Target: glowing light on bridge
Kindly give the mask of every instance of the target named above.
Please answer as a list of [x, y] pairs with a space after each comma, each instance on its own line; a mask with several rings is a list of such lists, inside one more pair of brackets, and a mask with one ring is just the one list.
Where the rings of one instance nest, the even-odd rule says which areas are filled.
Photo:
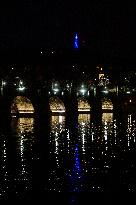
[[1, 95], [3, 95], [3, 90], [7, 83], [7, 82], [2, 79], [1, 86]]
[[24, 91], [25, 89], [24, 85], [23, 87], [19, 87], [18, 90], [20, 91]]
[[17, 90], [22, 92], [27, 88], [24, 86], [24, 82], [21, 80], [20, 79], [18, 85]]
[[2, 81], [2, 86], [5, 86], [7, 84], [6, 81]]
[[85, 95], [86, 91], [86, 90], [87, 89], [83, 88], [81, 90], [80, 88], [80, 92], [83, 94], [81, 95]]
[[52, 83], [52, 90], [55, 95], [60, 91], [60, 86], [58, 82], [54, 82], [56, 83]]
[[87, 93], [88, 94], [86, 86], [83, 84], [82, 83], [80, 90], [79, 90], [81, 95], [83, 95], [83, 96]]

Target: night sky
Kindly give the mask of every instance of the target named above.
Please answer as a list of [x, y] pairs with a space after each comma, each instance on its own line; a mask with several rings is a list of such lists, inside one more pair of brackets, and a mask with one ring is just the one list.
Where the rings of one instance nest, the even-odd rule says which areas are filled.
[[73, 32], [79, 32], [80, 44], [88, 48], [92, 51], [97, 51], [104, 54], [107, 58], [116, 58], [134, 60], [136, 59], [136, 10], [135, 6], [132, 4], [123, 2], [122, 4], [118, 2], [102, 0], [100, 1], [96, 0], [88, 1], [88, 3], [84, 1], [68, 0], [70, 1], [58, 0], [57, 1], [49, 0], [37, 1], [37, 3], [31, 0], [21, 0], [14, 3], [6, 0], [2, 4], [0, 1], [0, 50], [2, 51], [11, 49], [11, 50], [49, 48], [68, 48], [72, 46]]

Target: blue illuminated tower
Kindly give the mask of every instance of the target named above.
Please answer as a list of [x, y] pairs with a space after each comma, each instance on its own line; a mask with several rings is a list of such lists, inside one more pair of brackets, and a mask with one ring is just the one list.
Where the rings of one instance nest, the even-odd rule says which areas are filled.
[[76, 33], [74, 37], [74, 48], [77, 49], [79, 48], [78, 38], [78, 34]]

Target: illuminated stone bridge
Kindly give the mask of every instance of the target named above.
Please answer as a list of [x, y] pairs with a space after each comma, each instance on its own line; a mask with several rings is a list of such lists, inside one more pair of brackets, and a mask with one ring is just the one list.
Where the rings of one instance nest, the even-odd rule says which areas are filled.
[[0, 110], [1, 116], [6, 119], [7, 118], [25, 116], [30, 116], [34, 117], [38, 119], [43, 119], [47, 118], [51, 115], [55, 115], [59, 114], [61, 115], [65, 115], [69, 121], [75, 120], [79, 113], [91, 113], [92, 117], [97, 120], [101, 119], [101, 114], [105, 112], [113, 112], [114, 114], [118, 114], [129, 105], [136, 101], [129, 97], [121, 96], [116, 89], [111, 89], [104, 87], [100, 88], [99, 86], [88, 86], [87, 84], [79, 83], [61, 83], [57, 81], [53, 82], [47, 82], [44, 86], [38, 87], [35, 84], [30, 86], [25, 86], [21, 80], [17, 87], [12, 85], [7, 85], [3, 84], [1, 88], [1, 97], [0, 104], [1, 102]]

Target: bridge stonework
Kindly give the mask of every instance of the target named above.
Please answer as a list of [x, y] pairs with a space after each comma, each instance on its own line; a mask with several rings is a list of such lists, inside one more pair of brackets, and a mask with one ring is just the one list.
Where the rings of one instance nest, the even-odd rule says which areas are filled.
[[[61, 93], [57, 94], [56, 95], [52, 94], [49, 95], [49, 90], [48, 86], [41, 89], [31, 88], [32, 89], [27, 89], [23, 92], [19, 92], [11, 87], [12, 88], [9, 87], [5, 88], [3, 93], [1, 94], [0, 99], [0, 123], [4, 125], [11, 121], [11, 105], [15, 97], [21, 95], [27, 97], [32, 103], [35, 111], [34, 114], [35, 119], [42, 124], [46, 123], [49, 124], [50, 116], [51, 112], [49, 103], [50, 97], [55, 96], [56, 96], [61, 99], [65, 106], [66, 112], [65, 111], [66, 121], [67, 123], [74, 127], [78, 124], [78, 101], [77, 90], [76, 88], [77, 84], [75, 84], [73, 88], [69, 94], [66, 90], [62, 95]], [[116, 93], [112, 93], [108, 94], [105, 97], [97, 88], [96, 93], [95, 97], [92, 91], [89, 96], [84, 96], [84, 97], [88, 102], [89, 103], [91, 108], [90, 112], [92, 120], [97, 122], [101, 122], [102, 118], [102, 99], [106, 97], [110, 99], [113, 104], [113, 109], [112, 111], [115, 117], [116, 118], [123, 116], [122, 114], [125, 106], [125, 102], [126, 98], [121, 96], [117, 96]]]

